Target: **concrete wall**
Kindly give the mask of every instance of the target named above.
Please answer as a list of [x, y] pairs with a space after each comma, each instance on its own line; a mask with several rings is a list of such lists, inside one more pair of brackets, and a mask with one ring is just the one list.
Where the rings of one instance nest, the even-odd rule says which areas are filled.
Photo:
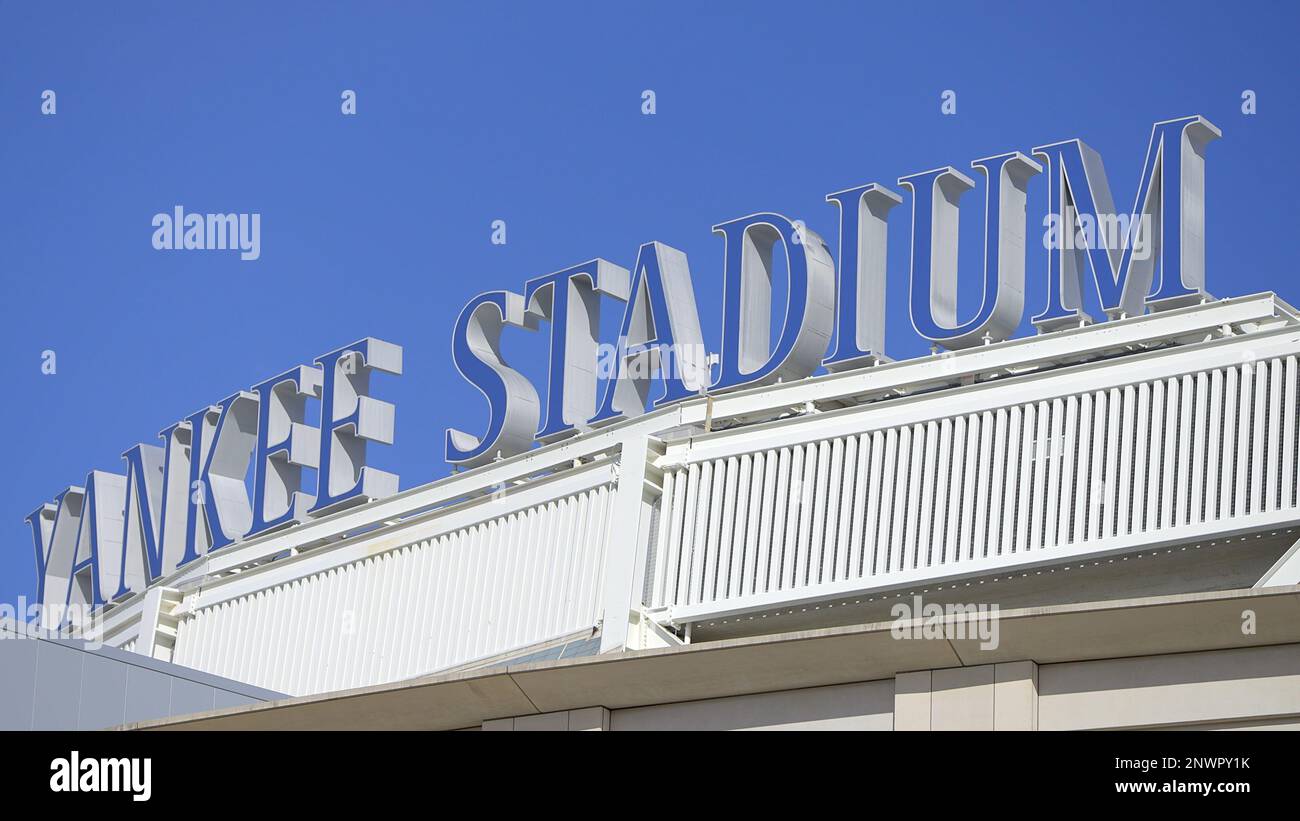
[[280, 694], [109, 647], [90, 649], [82, 642], [18, 635], [8, 630], [0, 632], [0, 730], [98, 730], [133, 722], [241, 705], [278, 698]]
[[1270, 646], [1041, 665], [1028, 661], [906, 672], [885, 680], [611, 710], [596, 707], [483, 722], [483, 730], [559, 730], [582, 729], [639, 730], [851, 729], [863, 730], [1053, 730], [1148, 728], [1173, 729], [1300, 729], [1300, 643]]
[[890, 730], [893, 722], [893, 681], [881, 681], [795, 690], [626, 709], [612, 711], [611, 730], [737, 730], [750, 729], [785, 730]]

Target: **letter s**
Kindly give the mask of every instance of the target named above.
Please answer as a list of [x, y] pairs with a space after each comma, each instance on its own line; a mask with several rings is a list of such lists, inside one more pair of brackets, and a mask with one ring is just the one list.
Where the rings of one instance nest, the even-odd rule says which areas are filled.
[[523, 296], [506, 291], [492, 291], [475, 296], [463, 309], [454, 327], [452, 341], [453, 361], [461, 375], [488, 399], [490, 414], [487, 431], [481, 438], [451, 428], [446, 431], [445, 458], [451, 464], [472, 467], [520, 453], [530, 448], [540, 417], [540, 404], [536, 390], [524, 376], [505, 363], [500, 353], [500, 336], [505, 324], [536, 330], [537, 318], [525, 313]]

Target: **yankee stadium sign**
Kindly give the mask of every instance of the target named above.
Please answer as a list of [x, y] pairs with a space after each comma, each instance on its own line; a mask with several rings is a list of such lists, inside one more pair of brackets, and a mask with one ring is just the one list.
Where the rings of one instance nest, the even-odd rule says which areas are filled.
[[[722, 339], [716, 358], [705, 351], [686, 254], [656, 241], [641, 245], [631, 270], [599, 258], [525, 281], [520, 292], [494, 289], [469, 300], [452, 332], [452, 359], [461, 375], [486, 397], [489, 411], [481, 433], [446, 430], [445, 459], [467, 469], [703, 394], [799, 380], [823, 367], [835, 373], [883, 362], [887, 219], [905, 196], [877, 182], [826, 194], [839, 213], [837, 254], [801, 221], [765, 211], [714, 225], [724, 242]], [[68, 487], [28, 516], [35, 547], [39, 602], [45, 609], [96, 608], [143, 590], [199, 558], [235, 543], [397, 492], [398, 478], [366, 464], [368, 443], [393, 443], [394, 405], [370, 396], [370, 372], [402, 373], [401, 347], [367, 337], [249, 386], [162, 428], [160, 445], [137, 444], [123, 452], [124, 476], [92, 469], [81, 486]], [[1221, 133], [1203, 117], [1192, 116], [1154, 124], [1131, 212], [1117, 214], [1100, 156], [1077, 138], [975, 160], [970, 165], [984, 181], [984, 248], [982, 300], [973, 315], [959, 319], [957, 308], [958, 201], [976, 182], [958, 168], [944, 167], [897, 178], [910, 200], [910, 315], [914, 331], [937, 347], [956, 349], [998, 342], [1015, 333], [1024, 311], [1028, 186], [1041, 176], [1049, 204], [1042, 222], [1048, 261], [1046, 305], [1031, 320], [1042, 333], [1091, 321], [1081, 306], [1084, 291], [1094, 292], [1108, 319], [1204, 301], [1204, 159], [1206, 145]], [[541, 319], [549, 324], [549, 372], [544, 385], [534, 385], [501, 357], [501, 336], [507, 327], [538, 331]], [[601, 297], [625, 303], [617, 339], [602, 343], [598, 334]], [[788, 276], [781, 328], [771, 333], [773, 274], [781, 266]], [[307, 398], [319, 399], [319, 416], [307, 419]], [[304, 467], [317, 477], [309, 489]]]

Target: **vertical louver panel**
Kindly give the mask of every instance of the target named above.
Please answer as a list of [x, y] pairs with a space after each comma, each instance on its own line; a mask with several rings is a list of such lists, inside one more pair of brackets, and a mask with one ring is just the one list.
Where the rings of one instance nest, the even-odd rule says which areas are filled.
[[653, 573], [651, 606], [694, 605], [842, 582], [883, 583], [901, 573], [1011, 556], [1032, 556], [1067, 547], [1296, 508], [1300, 455], [1296, 357], [1289, 356], [1203, 372], [693, 463], [667, 471]]
[[[197, 610], [179, 621], [176, 663], [290, 694], [307, 694], [410, 678], [594, 626], [599, 616], [604, 551], [610, 527], [611, 487], [605, 484], [595, 488], [234, 599]], [[707, 532], [701, 527], [699, 547], [703, 554]], [[702, 554], [696, 571], [706, 565]]]

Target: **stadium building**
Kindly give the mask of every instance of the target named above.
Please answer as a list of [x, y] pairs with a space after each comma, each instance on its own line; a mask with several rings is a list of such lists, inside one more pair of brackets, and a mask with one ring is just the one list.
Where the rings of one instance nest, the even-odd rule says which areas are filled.
[[[100, 639], [109, 647], [265, 691], [246, 703], [134, 724], [166, 727], [627, 728], [847, 727], [869, 729], [1300, 726], [1300, 512], [1297, 489], [1300, 316], [1273, 294], [1237, 298], [680, 404], [224, 549], [106, 610]], [[947, 635], [969, 622], [965, 638], [901, 637], [893, 606], [918, 598], [934, 604], [997, 604], [997, 647], [988, 648], [975, 624], [989, 611], [943, 609]]]
[[[782, 330], [788, 357], [763, 380], [670, 397], [653, 408], [531, 440], [539, 425], [536, 396], [500, 362], [495, 335], [535, 308], [583, 355], [593, 352], [592, 321], [566, 323], [556, 307], [560, 287], [578, 281], [586, 298], [616, 292], [628, 303], [623, 332], [697, 342], [684, 317], [695, 310], [684, 255], [655, 242], [644, 245], [633, 275], [599, 260], [551, 281], [549, 306], [531, 303], [543, 287], [481, 295], [460, 316], [454, 357], [469, 380], [500, 380], [487, 438], [447, 433], [460, 473], [398, 493], [395, 478], [364, 465], [365, 441], [392, 443], [392, 407], [367, 395], [369, 369], [401, 373], [401, 348], [367, 338], [213, 406], [165, 431], [166, 448], [128, 450], [126, 478], [96, 471], [31, 516], [43, 603], [91, 605], [100, 616], [89, 625], [9, 626], [10, 634], [42, 633], [35, 641], [0, 641], [9, 670], [0, 721], [14, 727], [567, 729], [842, 728], [894, 730], [1300, 727], [1300, 314], [1272, 293], [1214, 300], [1203, 289], [1201, 149], [1218, 131], [1197, 117], [1154, 128], [1137, 210], [1161, 215], [1163, 281], [1127, 282], [1102, 323], [1077, 313], [1038, 320], [1040, 334], [1011, 340], [1023, 302], [1023, 268], [991, 257], [992, 286], [1021, 300], [1008, 321], [1000, 298], [983, 324], [929, 356], [900, 362], [865, 355], [817, 376], [835, 307], [882, 305], [885, 213], [902, 198], [873, 185], [843, 193], [838, 303], [829, 250], [801, 227], [770, 214], [724, 224], [744, 248], [728, 258], [728, 318], [769, 313], [772, 245], [786, 247], [792, 281], [806, 286], [805, 323]], [[977, 162], [1003, 193], [988, 252], [1024, 250], [1023, 182], [1042, 167], [1018, 153]], [[595, 377], [564, 359], [552, 362], [551, 409], [573, 387], [592, 418]], [[915, 223], [913, 247], [935, 249], [930, 295], [956, 282], [934, 271], [956, 261], [942, 225]], [[297, 485], [299, 467], [319, 467], [321, 487], [310, 510]], [[961, 176], [951, 169], [905, 178], [921, 199], [922, 176], [938, 191]], [[302, 419], [303, 395], [321, 398], [320, 429]], [[1051, 185], [1076, 184], [1062, 210], [1083, 207], [1078, 177], [1059, 176]], [[956, 216], [927, 193], [937, 223]], [[720, 385], [729, 369], [727, 319]], [[1063, 292], [1068, 267], [1053, 250]], [[935, 319], [930, 339], [954, 329]], [[1185, 294], [1146, 304], [1178, 285]], [[254, 471], [251, 508], [243, 477]]]

